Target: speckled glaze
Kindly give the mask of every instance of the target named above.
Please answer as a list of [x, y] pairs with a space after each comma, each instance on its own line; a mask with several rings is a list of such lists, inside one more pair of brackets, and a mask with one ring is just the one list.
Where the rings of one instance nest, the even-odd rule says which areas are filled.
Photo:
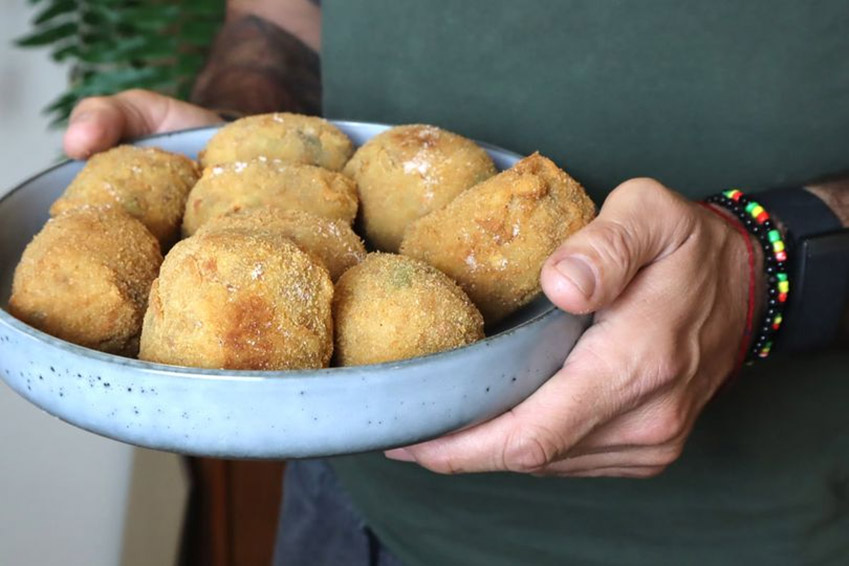
[[[233, 458], [294, 458], [349, 453], [388, 448], [422, 440], [499, 415], [528, 396], [557, 370], [589, 321], [563, 313], [541, 298], [504, 323], [503, 330], [480, 342], [452, 351], [393, 363], [312, 371], [258, 372], [182, 368], [127, 359], [79, 347], [41, 333], [0, 310], [0, 377], [14, 390], [45, 411], [79, 427], [113, 439], [145, 447], [197, 455]], [[7, 306], [14, 269], [25, 246], [48, 218], [48, 208], [82, 166], [79, 162], [64, 162], [19, 185], [0, 200], [0, 305]], [[194, 156], [217, 129], [203, 128], [153, 137], [138, 142]], [[358, 145], [385, 129], [385, 125], [336, 122]], [[499, 169], [510, 167], [520, 156], [485, 144]]]

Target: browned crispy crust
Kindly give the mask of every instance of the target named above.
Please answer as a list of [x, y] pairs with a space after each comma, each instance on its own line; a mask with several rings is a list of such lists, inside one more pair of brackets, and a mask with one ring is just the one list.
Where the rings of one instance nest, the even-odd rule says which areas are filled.
[[370, 255], [361, 263], [345, 272], [337, 284], [333, 307], [336, 330], [336, 360], [341, 366], [359, 365], [397, 360], [433, 353], [466, 345], [483, 338], [483, 318], [464, 292], [447, 276], [423, 262], [399, 255], [375, 253]]
[[163, 250], [167, 250], [177, 239], [188, 194], [200, 175], [197, 164], [183, 155], [167, 152], [157, 148], [145, 148], [123, 145], [92, 156], [64, 193], [51, 207], [51, 212], [54, 216], [72, 208], [88, 205], [119, 205], [128, 213], [142, 222], [158, 239]]
[[318, 117], [289, 113], [272, 113], [245, 117], [224, 126], [210, 140], [198, 157], [204, 167], [218, 164], [252, 160], [261, 156], [270, 159], [277, 159], [287, 163], [316, 165], [334, 171], [340, 171], [353, 153], [353, 144], [345, 134], [330, 122]]
[[201, 179], [189, 194], [183, 225], [183, 236], [190, 236], [207, 221], [222, 215], [252, 208], [267, 207], [302, 210], [331, 219], [344, 221], [350, 224], [356, 216], [358, 205], [357, 190], [354, 182], [343, 174], [308, 165], [293, 165], [261, 157], [250, 161], [230, 163], [206, 168]]
[[301, 249], [320, 261], [327, 269], [333, 281], [337, 280], [346, 270], [364, 259], [366, 252], [362, 241], [347, 223], [339, 220], [332, 220], [298, 210], [284, 210], [266, 207], [245, 210], [219, 217], [207, 223], [197, 232], [198, 234], [223, 229], [272, 230], [291, 240]]
[[175, 365], [248, 370], [313, 369], [327, 366], [332, 353], [332, 331], [331, 306], [333, 287], [326, 269], [283, 236], [268, 230], [262, 231], [235, 227], [198, 234], [177, 244], [166, 257], [159, 277], [153, 284], [141, 338], [140, 359]]
[[594, 217], [595, 207], [578, 182], [561, 170], [550, 160], [536, 153], [519, 162], [512, 168], [462, 193], [445, 207], [422, 218], [408, 228], [401, 246], [402, 253], [422, 260], [436, 267], [456, 280], [482, 312], [488, 324], [496, 322], [530, 301], [540, 292], [539, 275], [544, 260], [570, 235], [588, 223]]
[[141, 223], [118, 209], [106, 207], [84, 207], [69, 210], [50, 219], [27, 247], [15, 272], [9, 310], [13, 315], [32, 326], [61, 339], [83, 346], [115, 354], [136, 356], [143, 317], [147, 304], [148, 292], [162, 261], [158, 242]]
[[464, 190], [494, 175], [496, 169], [489, 155], [473, 141], [434, 126], [415, 124], [394, 127], [374, 137], [360, 147], [345, 167], [345, 173], [357, 182], [361, 201], [363, 226], [366, 238], [377, 248], [384, 251], [397, 252], [405, 229], [413, 221], [444, 206]]

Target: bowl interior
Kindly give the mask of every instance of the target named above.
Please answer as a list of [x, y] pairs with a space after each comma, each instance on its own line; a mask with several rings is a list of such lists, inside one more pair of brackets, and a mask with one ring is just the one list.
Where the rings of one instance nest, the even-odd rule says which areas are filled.
[[[9, 318], [6, 309], [10, 295], [15, 268], [26, 246], [49, 218], [49, 207], [61, 194], [85, 163], [78, 161], [64, 161], [23, 182], [0, 199], [0, 310], [0, 317]], [[142, 146], [155, 146], [169, 151], [180, 152], [194, 159], [212, 135], [217, 131], [218, 127], [206, 127], [152, 136], [133, 143]], [[555, 308], [543, 295], [486, 332], [490, 338], [540, 317]], [[358, 146], [390, 126], [345, 121], [336, 123]], [[508, 168], [521, 158], [519, 155], [484, 143], [479, 143], [489, 153], [499, 171]], [[38, 335], [43, 334], [27, 326], [27, 330]]]

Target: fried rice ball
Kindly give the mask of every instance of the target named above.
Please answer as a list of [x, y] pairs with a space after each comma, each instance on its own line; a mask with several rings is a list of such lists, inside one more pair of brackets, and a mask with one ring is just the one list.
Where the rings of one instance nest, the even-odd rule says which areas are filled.
[[183, 235], [189, 236], [210, 219], [241, 210], [269, 206], [285, 209], [298, 209], [331, 219], [352, 223], [357, 213], [358, 203], [356, 186], [352, 180], [339, 173], [308, 165], [293, 165], [261, 157], [250, 161], [230, 163], [207, 168], [189, 195], [183, 222]]
[[138, 351], [140, 333], [150, 288], [162, 261], [158, 242], [142, 223], [116, 208], [102, 207], [83, 207], [69, 210], [50, 219], [27, 247], [15, 271], [9, 310], [12, 315], [32, 326], [58, 338], [86, 347], [120, 355], [135, 356]]
[[218, 164], [245, 161], [261, 156], [271, 159], [278, 159], [284, 162], [315, 165], [334, 171], [340, 171], [353, 153], [353, 143], [344, 133], [328, 121], [318, 117], [289, 113], [273, 113], [245, 117], [224, 126], [213, 136], [198, 157], [204, 167]]
[[333, 286], [326, 269], [286, 238], [274, 231], [233, 228], [206, 232], [180, 242], [172, 249], [163, 262], [159, 277], [153, 284], [141, 337], [140, 359], [175, 365], [211, 368], [256, 370], [307, 369], [327, 367], [332, 353], [332, 331], [331, 306]]
[[366, 252], [362, 241], [346, 222], [324, 218], [299, 210], [283, 210], [271, 208], [259, 208], [246, 210], [219, 217], [205, 224], [197, 233], [236, 228], [252, 230], [262, 229], [275, 231], [290, 239], [301, 249], [321, 261], [328, 270], [332, 280], [336, 281], [346, 270], [364, 259]]
[[392, 128], [374, 137], [358, 149], [344, 170], [358, 185], [362, 208], [363, 225], [367, 239], [377, 248], [386, 251], [397, 252], [405, 229], [413, 221], [446, 205], [463, 191], [494, 175], [497, 170], [487, 152], [470, 140], [456, 134], [428, 125], [405, 125]]
[[342, 366], [362, 365], [403, 359], [429, 354], [470, 344], [484, 337], [482, 316], [459, 286], [443, 273], [425, 263], [408, 257], [391, 254], [372, 253], [362, 262], [348, 270], [337, 283], [333, 306], [333, 313], [336, 326], [336, 360]]
[[544, 261], [567, 237], [587, 224], [594, 217], [595, 207], [579, 183], [545, 157], [536, 153], [518, 162], [511, 168], [461, 194], [445, 207], [422, 218], [408, 228], [401, 246], [402, 253], [429, 263], [456, 280], [482, 312], [488, 324], [495, 323], [532, 300], [540, 290], [539, 275]]
[[118, 204], [128, 213], [141, 221], [159, 241], [162, 249], [166, 249], [177, 240], [187, 197], [200, 174], [197, 164], [185, 156], [164, 151], [158, 148], [123, 145], [92, 156], [62, 195], [51, 207], [51, 215], [56, 215], [71, 208], [88, 205]]

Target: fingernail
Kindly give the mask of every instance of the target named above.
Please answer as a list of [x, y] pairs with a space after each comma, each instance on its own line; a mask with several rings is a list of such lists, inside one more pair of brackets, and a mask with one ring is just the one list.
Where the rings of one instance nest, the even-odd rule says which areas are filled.
[[77, 123], [87, 121], [92, 117], [93, 113], [89, 111], [85, 111], [78, 114], [71, 116], [70, 123]]
[[415, 459], [411, 452], [405, 448], [398, 448], [384, 451], [384, 454], [386, 458], [399, 461], [410, 462], [414, 462]]
[[559, 261], [555, 266], [555, 269], [578, 289], [587, 299], [591, 298], [594, 292], [595, 284], [595, 275], [587, 262], [577, 257], [569, 256]]

